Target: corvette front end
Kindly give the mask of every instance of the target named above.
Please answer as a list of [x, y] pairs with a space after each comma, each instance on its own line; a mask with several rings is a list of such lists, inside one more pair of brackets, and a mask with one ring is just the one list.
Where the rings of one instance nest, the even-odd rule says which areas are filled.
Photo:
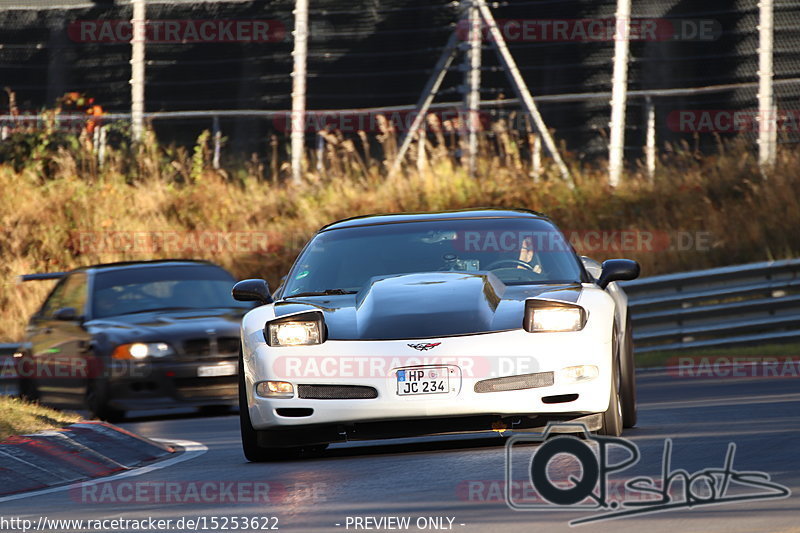
[[[579, 309], [592, 308], [584, 326], [578, 331], [527, 331], [522, 328], [498, 332], [421, 339], [369, 340], [329, 340], [313, 345], [270, 346], [265, 339], [265, 324], [269, 322], [274, 309], [264, 307], [248, 313], [243, 322], [243, 360], [248, 408], [254, 430], [386, 420], [484, 415], [538, 417], [549, 415], [577, 416], [602, 412], [608, 408], [612, 353], [611, 322], [614, 302], [600, 290], [583, 289]], [[299, 313], [300, 325], [308, 318]], [[527, 300], [542, 305], [547, 300]]]

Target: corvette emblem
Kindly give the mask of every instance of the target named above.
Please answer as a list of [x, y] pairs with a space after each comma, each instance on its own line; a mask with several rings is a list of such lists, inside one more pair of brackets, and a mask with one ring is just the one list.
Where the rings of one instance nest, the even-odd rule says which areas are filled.
[[417, 344], [408, 344], [408, 346], [415, 349], [419, 351], [427, 351], [432, 349], [440, 345], [442, 343], [419, 343]]

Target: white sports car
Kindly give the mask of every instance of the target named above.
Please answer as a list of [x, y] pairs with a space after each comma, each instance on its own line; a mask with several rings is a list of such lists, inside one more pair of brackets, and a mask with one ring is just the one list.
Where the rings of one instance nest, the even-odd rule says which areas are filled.
[[579, 421], [601, 434], [616, 435], [636, 422], [635, 383], [627, 298], [614, 281], [637, 278], [640, 266], [632, 260], [612, 259], [601, 264], [579, 257], [550, 219], [533, 211], [485, 209], [439, 213], [380, 215], [348, 219], [324, 227], [308, 242], [279, 288], [271, 295], [265, 280], [243, 280], [233, 287], [235, 299], [262, 303], [243, 317], [239, 396], [243, 453], [251, 462], [290, 457], [304, 448], [319, 448], [336, 441], [469, 431], [538, 428], [553, 420]]

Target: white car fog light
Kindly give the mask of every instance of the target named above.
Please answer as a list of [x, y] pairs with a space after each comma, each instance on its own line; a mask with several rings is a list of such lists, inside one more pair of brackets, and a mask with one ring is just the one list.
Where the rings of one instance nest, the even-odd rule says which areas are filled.
[[290, 382], [274, 381], [263, 381], [256, 384], [256, 391], [259, 396], [266, 397], [273, 397], [290, 398], [294, 396], [294, 391], [293, 386]]
[[581, 365], [579, 366], [574, 366], [563, 368], [561, 371], [561, 375], [564, 382], [569, 383], [578, 383], [590, 381], [598, 377], [599, 373], [598, 367], [593, 365]]

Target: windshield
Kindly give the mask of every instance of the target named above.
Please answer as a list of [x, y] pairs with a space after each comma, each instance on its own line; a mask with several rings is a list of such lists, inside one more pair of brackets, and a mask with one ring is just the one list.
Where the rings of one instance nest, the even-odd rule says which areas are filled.
[[92, 315], [97, 318], [152, 311], [178, 309], [237, 308], [246, 309], [253, 306], [235, 301], [231, 295], [231, 288], [235, 281], [229, 273], [221, 268], [209, 265], [188, 265], [176, 266], [165, 266], [139, 267], [127, 269], [116, 269], [97, 273], [94, 280]]
[[286, 280], [283, 297], [301, 294], [359, 290], [376, 278], [403, 274], [444, 271], [491, 272], [507, 284], [518, 284], [580, 282], [582, 272], [578, 258], [560, 232], [547, 220], [528, 218], [504, 218], [500, 219], [470, 219], [399, 223], [329, 230], [316, 235], [297, 260]]

